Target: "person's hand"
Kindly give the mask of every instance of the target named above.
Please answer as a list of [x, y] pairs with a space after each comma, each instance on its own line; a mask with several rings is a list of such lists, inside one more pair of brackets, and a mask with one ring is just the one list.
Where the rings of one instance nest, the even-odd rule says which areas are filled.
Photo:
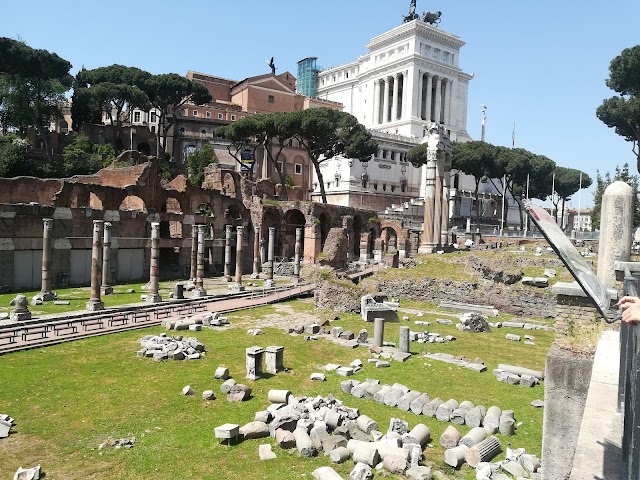
[[626, 323], [636, 324], [640, 322], [640, 298], [636, 297], [628, 296], [624, 296], [618, 301], [617, 306], [623, 310], [622, 316], [622, 320]]

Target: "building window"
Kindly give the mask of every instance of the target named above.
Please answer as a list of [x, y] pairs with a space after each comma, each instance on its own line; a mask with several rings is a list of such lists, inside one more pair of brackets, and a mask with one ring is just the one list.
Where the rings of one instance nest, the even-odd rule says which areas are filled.
[[192, 113], [194, 117], [197, 117], [198, 116], [198, 112], [197, 110], [193, 110]]
[[383, 187], [383, 191], [386, 191], [386, 187], [387, 187], [386, 183], [384, 183], [382, 189]]
[[180, 111], [180, 115], [184, 116], [186, 115], [186, 111], [185, 109], [181, 109]]
[[151, 126], [151, 133], [155, 133], [156, 132], [156, 128], [155, 126]]
[[231, 121], [235, 121], [236, 119], [236, 115], [231, 115]]
[[378, 188], [378, 184], [376, 183], [373, 184], [374, 190], [377, 190]]
[[395, 185], [391, 185], [391, 192], [394, 192], [395, 190]]
[[280, 172], [284, 175], [285, 174], [285, 170], [283, 161], [279, 160], [280, 161], [277, 161], [278, 168]]
[[139, 111], [136, 111], [135, 110], [133, 119], [134, 123], [139, 123], [140, 121], [141, 116]]
[[302, 164], [295, 164], [295, 170], [294, 170], [296, 175], [302, 175]]
[[222, 113], [218, 113], [218, 119], [221, 120], [223, 119], [223, 115]]
[[201, 135], [205, 136], [207, 132], [206, 131], [205, 129], [201, 129], [200, 134], [201, 132]]
[[211, 112], [207, 111], [205, 114], [206, 118], [211, 118]]
[[150, 115], [150, 123], [156, 123], [157, 121], [157, 116], [156, 112], [151, 112]]
[[293, 145], [293, 139], [289, 139], [288, 144], [289, 147], [292, 147]]
[[183, 134], [185, 133], [185, 129], [184, 127], [180, 127], [179, 131], [182, 135]]
[[349, 72], [347, 72], [345, 74], [347, 80], [349, 77]]
[[273, 95], [269, 95], [268, 98], [268, 103], [273, 104], [275, 101], [275, 97]]

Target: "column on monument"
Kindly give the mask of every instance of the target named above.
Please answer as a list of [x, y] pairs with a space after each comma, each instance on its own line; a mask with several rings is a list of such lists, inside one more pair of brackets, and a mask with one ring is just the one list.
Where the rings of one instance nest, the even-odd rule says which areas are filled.
[[112, 225], [109, 221], [104, 223], [103, 246], [102, 278], [101, 291], [103, 295], [108, 295], [113, 293], [113, 287], [110, 286], [111, 280], [111, 229]]
[[268, 263], [267, 280], [264, 284], [265, 287], [271, 287], [275, 286], [275, 281], [273, 280], [274, 274], [274, 259], [275, 237], [275, 227], [269, 227], [268, 248]]
[[411, 83], [410, 88], [407, 89], [408, 104], [410, 107], [407, 112], [407, 118], [420, 117], [420, 105], [419, 100], [421, 97], [422, 82], [421, 81], [421, 73], [419, 69], [414, 66], [413, 69], [413, 73], [411, 76]]
[[442, 196], [443, 192], [443, 162], [439, 158], [436, 163], [435, 191], [434, 202], [433, 232], [433, 242], [436, 244], [440, 244], [441, 240], [442, 216], [442, 206], [443, 200]]
[[442, 77], [437, 77], [436, 83], [435, 100], [435, 104], [434, 121], [437, 123], [442, 123], [441, 119], [442, 109], [441, 110], [442, 104]]
[[402, 101], [400, 118], [404, 120], [409, 118], [410, 114], [410, 100], [412, 96], [411, 91], [408, 87], [409, 77], [407, 69], [402, 72]]
[[393, 74], [393, 96], [391, 110], [390, 121], [396, 121], [398, 116], [397, 114], [398, 110], [399, 88], [399, 79], [400, 73]]
[[225, 249], [224, 272], [224, 278], [226, 282], [231, 282], [231, 276], [230, 272], [231, 266], [231, 250], [232, 246], [231, 243], [232, 225], [225, 225]]
[[389, 105], [390, 85], [389, 83], [390, 77], [385, 77], [384, 82], [383, 104], [382, 121], [381, 123], [385, 123], [389, 121]]
[[301, 227], [296, 228], [295, 252], [294, 263], [294, 279], [299, 280], [300, 276], [300, 263], [301, 247], [302, 231]]
[[101, 276], [102, 250], [103, 222], [102, 220], [93, 220], [93, 227], [92, 259], [91, 266], [91, 296], [89, 301], [86, 305], [87, 310], [95, 311], [104, 309], [104, 305], [101, 299], [101, 293], [100, 284]]
[[430, 122], [432, 121], [433, 117], [432, 113], [433, 95], [433, 75], [428, 73], [426, 92], [427, 97], [426, 100], [426, 109], [425, 107], [426, 114], [423, 118]]
[[235, 280], [235, 284], [233, 287], [234, 290], [239, 291], [243, 291], [244, 289], [242, 282], [242, 256], [243, 238], [243, 234], [244, 226], [238, 226], [236, 236], [236, 261]]
[[452, 97], [453, 89], [453, 80], [448, 78], [447, 83], [447, 91], [446, 89], [447, 94], [445, 102], [446, 112], [445, 119], [445, 123], [450, 126], [451, 124]]
[[196, 286], [192, 292], [192, 297], [202, 297], [208, 295], [204, 287], [204, 268], [205, 238], [205, 225], [198, 225], [197, 239], [198, 237], [197, 255], [196, 285]]
[[51, 233], [53, 226], [53, 219], [45, 218], [43, 221], [43, 231], [42, 270], [41, 289], [40, 296], [43, 301], [48, 301], [53, 299], [53, 295], [51, 293], [51, 246]]
[[443, 183], [441, 225], [442, 236], [441, 234], [441, 245], [449, 245], [449, 211], [450, 207], [449, 202], [450, 196], [451, 174], [450, 166], [444, 170]]
[[374, 79], [374, 84], [373, 107], [372, 119], [372, 123], [375, 125], [380, 123], [380, 79]]
[[417, 117], [421, 119], [423, 118], [423, 105], [424, 83], [424, 76], [423, 72], [419, 71], [418, 81], [417, 94]]
[[261, 266], [260, 255], [260, 225], [256, 225], [254, 229], [254, 237], [253, 260], [253, 271], [251, 277], [254, 278], [259, 278], [260, 266]]
[[195, 281], [197, 273], [197, 253], [198, 243], [197, 239], [198, 233], [198, 229], [197, 225], [193, 224], [192, 227], [191, 255], [190, 260], [190, 280]]

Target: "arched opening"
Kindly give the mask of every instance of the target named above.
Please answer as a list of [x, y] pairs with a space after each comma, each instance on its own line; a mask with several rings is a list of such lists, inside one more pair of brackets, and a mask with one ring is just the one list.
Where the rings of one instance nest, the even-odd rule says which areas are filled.
[[103, 203], [101, 199], [94, 193], [90, 191], [89, 202], [89, 206], [93, 209], [98, 210], [102, 210], [103, 208]]
[[383, 243], [382, 253], [384, 254], [389, 253], [394, 254], [397, 250], [397, 235], [396, 230], [390, 227], [387, 227], [383, 229], [381, 236]]
[[[162, 220], [160, 223], [160, 234], [162, 238], [182, 238], [182, 220]], [[161, 208], [161, 213], [173, 214], [178, 215], [182, 215], [183, 213], [180, 203], [175, 197], [168, 197], [166, 201]]]
[[232, 174], [226, 173], [223, 178], [222, 187], [222, 194], [232, 197], [236, 198], [236, 187], [235, 180]]
[[357, 260], [360, 256], [360, 244], [362, 229], [362, 221], [359, 216], [355, 215], [353, 222], [353, 230], [351, 250], [352, 256]]
[[211, 216], [214, 214], [210, 205], [206, 203], [200, 203], [194, 210], [194, 215]]
[[301, 211], [296, 209], [292, 209], [285, 214], [284, 221], [284, 226], [282, 234], [283, 246], [283, 256], [293, 259], [295, 256], [296, 229], [299, 228], [303, 229], [303, 234], [301, 238], [301, 256], [304, 249], [304, 231], [306, 220]]
[[137, 146], [137, 151], [147, 156], [151, 155], [151, 149], [150, 145], [146, 142], [139, 142]]
[[331, 227], [331, 223], [329, 215], [323, 212], [318, 218], [319, 222], [321, 238], [321, 246], [320, 250], [323, 251], [324, 247], [329, 231]]
[[130, 211], [135, 211], [146, 212], [146, 208], [144, 202], [141, 198], [134, 195], [128, 195], [122, 202], [119, 207], [119, 210]]
[[226, 209], [224, 214], [225, 220], [225, 224], [229, 224], [234, 227], [242, 225], [242, 215], [238, 206], [236, 205], [229, 205]]
[[376, 234], [374, 229], [373, 228], [369, 230], [369, 232], [367, 240], [367, 259], [369, 259], [373, 258], [373, 254]]
[[274, 256], [283, 256], [281, 245], [282, 245], [281, 238], [281, 219], [277, 212], [269, 211], [264, 214], [261, 226], [261, 238], [263, 240], [264, 255], [261, 254], [265, 263], [268, 257], [269, 227], [275, 227], [274, 246]]

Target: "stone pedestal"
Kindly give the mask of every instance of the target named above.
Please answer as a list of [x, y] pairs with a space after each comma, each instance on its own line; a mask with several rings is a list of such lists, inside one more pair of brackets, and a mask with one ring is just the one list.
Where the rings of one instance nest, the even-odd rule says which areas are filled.
[[385, 322], [384, 318], [374, 318], [374, 346], [382, 347], [384, 342], [384, 326]]
[[246, 349], [246, 365], [247, 373], [246, 378], [252, 380], [256, 380], [260, 378], [262, 374], [262, 369], [263, 357], [265, 350], [261, 347], [257, 346], [253, 346]]
[[10, 320], [15, 322], [27, 320], [31, 319], [31, 314], [28, 308], [28, 303], [26, 297], [23, 295], [18, 295], [10, 302], [10, 306], [14, 307], [11, 311], [9, 315]]
[[180, 283], [177, 283], [174, 288], [174, 299], [184, 299], [184, 284]]
[[400, 352], [406, 353], [410, 353], [410, 328], [407, 326], [401, 326], [400, 329], [399, 344], [399, 348]]
[[160, 230], [160, 224], [157, 222], [151, 222], [151, 241], [150, 264], [150, 273], [149, 290], [146, 299], [146, 303], [154, 303], [161, 302], [162, 298], [159, 294], [159, 252]]
[[266, 356], [266, 369], [267, 373], [275, 374], [279, 371], [284, 370], [283, 360], [284, 350], [284, 346], [269, 346], [265, 348]]
[[91, 281], [91, 296], [89, 301], [86, 305], [86, 309], [90, 311], [98, 311], [104, 309], [104, 305], [101, 299], [101, 287], [100, 283], [101, 279], [102, 259], [102, 244], [103, 228], [104, 222], [101, 220], [93, 220], [93, 241], [92, 248]]
[[198, 225], [198, 238], [197, 261], [196, 286], [192, 291], [191, 296], [193, 298], [199, 298], [204, 297], [208, 294], [204, 288], [204, 245], [205, 241], [204, 237], [205, 233], [205, 225]]
[[103, 246], [102, 278], [101, 289], [102, 295], [108, 295], [113, 294], [113, 287], [110, 286], [111, 280], [111, 268], [110, 264], [111, 258], [111, 229], [112, 225], [109, 221], [104, 223]]

